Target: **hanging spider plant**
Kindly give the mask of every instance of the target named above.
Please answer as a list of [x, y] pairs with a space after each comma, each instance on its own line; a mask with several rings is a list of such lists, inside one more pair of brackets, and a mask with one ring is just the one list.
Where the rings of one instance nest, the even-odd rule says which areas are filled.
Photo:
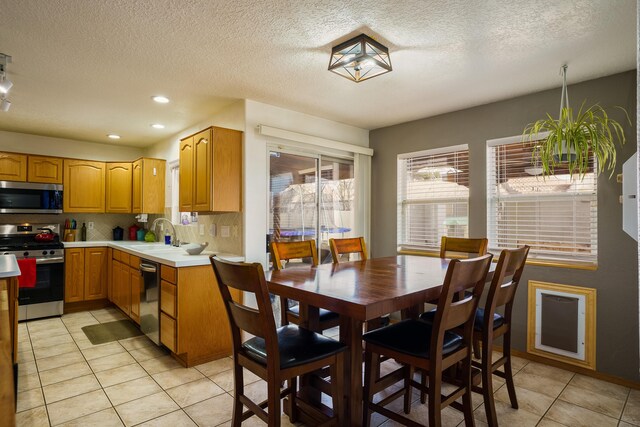
[[[553, 175], [556, 168], [567, 170], [572, 177], [576, 173], [581, 180], [587, 173], [594, 171], [597, 175], [605, 171], [610, 171], [610, 178], [613, 174], [616, 162], [616, 140], [621, 146], [626, 141], [622, 125], [609, 117], [606, 111], [598, 104], [585, 108], [584, 102], [575, 116], [569, 105], [566, 80], [566, 64], [561, 69], [563, 77], [563, 85], [559, 118], [555, 119], [548, 113], [546, 118], [527, 125], [523, 133], [523, 141], [537, 141], [537, 145], [533, 151], [533, 159], [540, 162], [544, 176]], [[630, 122], [627, 112], [622, 107], [616, 107], [623, 111]], [[547, 136], [539, 139], [540, 135], [547, 132]], [[592, 156], [595, 160], [595, 170], [591, 160]]]

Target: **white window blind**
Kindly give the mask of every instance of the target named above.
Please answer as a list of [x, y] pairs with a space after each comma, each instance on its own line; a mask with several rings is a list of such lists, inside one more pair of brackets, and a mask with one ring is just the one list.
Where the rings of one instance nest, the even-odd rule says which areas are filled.
[[439, 250], [441, 236], [460, 237], [468, 237], [468, 210], [469, 188], [468, 145], [457, 146], [400, 155], [398, 155], [398, 250], [407, 249]]
[[[515, 248], [526, 244], [531, 247], [529, 258], [558, 262], [597, 264], [597, 177], [590, 171], [581, 180], [577, 175], [571, 176], [566, 169], [556, 167], [554, 176], [542, 177], [540, 164], [533, 155], [536, 142], [489, 144], [487, 156], [488, 224], [489, 249], [496, 253], [505, 248]], [[592, 172], [594, 159], [591, 164]]]

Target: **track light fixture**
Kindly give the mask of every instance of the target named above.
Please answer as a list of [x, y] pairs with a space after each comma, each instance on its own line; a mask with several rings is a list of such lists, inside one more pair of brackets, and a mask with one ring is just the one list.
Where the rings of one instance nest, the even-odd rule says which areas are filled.
[[7, 78], [7, 73], [6, 68], [8, 63], [11, 63], [11, 56], [1, 53], [0, 54], [0, 111], [6, 112], [11, 108], [11, 103], [6, 97], [6, 95], [9, 91], [14, 84]]
[[0, 101], [0, 111], [6, 112], [10, 109], [11, 105], [11, 102], [7, 99], [3, 97], [2, 97]]

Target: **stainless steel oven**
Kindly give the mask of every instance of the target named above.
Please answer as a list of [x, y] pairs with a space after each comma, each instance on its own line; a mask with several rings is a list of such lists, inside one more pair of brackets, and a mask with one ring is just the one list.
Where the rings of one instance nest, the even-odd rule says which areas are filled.
[[[60, 224], [6, 224], [0, 226], [0, 253], [7, 254], [14, 254], [18, 260], [34, 258], [36, 267], [35, 286], [27, 288], [23, 287], [19, 288], [18, 296], [19, 300], [18, 319], [23, 320], [34, 319], [59, 315], [63, 315], [64, 285], [64, 250], [63, 245], [59, 240]], [[35, 236], [40, 233], [42, 228], [48, 228], [55, 234], [54, 239], [46, 242], [38, 242]]]

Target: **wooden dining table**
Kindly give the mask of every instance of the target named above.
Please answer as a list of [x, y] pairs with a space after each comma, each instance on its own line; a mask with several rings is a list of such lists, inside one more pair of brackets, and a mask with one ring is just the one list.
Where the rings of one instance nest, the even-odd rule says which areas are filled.
[[335, 264], [323, 264], [316, 267], [294, 267], [267, 273], [267, 284], [271, 293], [298, 301], [301, 305], [302, 326], [318, 331], [318, 308], [327, 309], [340, 314], [340, 341], [349, 346], [345, 368], [345, 389], [347, 396], [346, 414], [348, 425], [362, 425], [363, 397], [363, 379], [362, 374], [363, 352], [363, 324], [368, 321], [396, 311], [403, 311], [408, 317], [417, 316], [419, 308], [424, 302], [434, 300], [439, 297], [450, 259], [405, 255], [394, 256]]

